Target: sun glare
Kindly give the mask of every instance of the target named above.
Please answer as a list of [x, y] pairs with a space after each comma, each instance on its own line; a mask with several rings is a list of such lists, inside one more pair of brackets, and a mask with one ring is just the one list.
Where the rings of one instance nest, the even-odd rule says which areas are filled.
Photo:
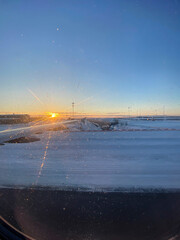
[[60, 115], [57, 113], [50, 112], [47, 114], [51, 117], [49, 118], [54, 118]]
[[56, 117], [56, 114], [54, 113], [53, 112], [51, 116], [52, 118]]

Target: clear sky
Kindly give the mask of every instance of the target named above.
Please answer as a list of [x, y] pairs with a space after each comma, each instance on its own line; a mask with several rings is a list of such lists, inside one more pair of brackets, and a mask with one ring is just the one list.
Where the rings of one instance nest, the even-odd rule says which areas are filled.
[[163, 109], [167, 115], [180, 115], [180, 1], [172, 0], [101, 0], [85, 0], [79, 1], [71, 0], [33, 0], [29, 1], [19, 0], [0, 0], [0, 112], [23, 112], [34, 113], [71, 111], [71, 103], [75, 101], [75, 108], [77, 112], [95, 114], [163, 114]]

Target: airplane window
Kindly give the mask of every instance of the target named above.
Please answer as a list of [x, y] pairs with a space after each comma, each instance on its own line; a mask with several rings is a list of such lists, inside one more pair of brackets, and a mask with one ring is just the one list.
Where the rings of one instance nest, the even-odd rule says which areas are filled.
[[54, 0], [22, 1], [0, 0], [0, 239], [13, 239], [13, 233], [18, 239], [57, 240], [115, 240], [154, 239], [171, 240], [180, 239], [180, 66], [180, 2], [175, 0], [160, 0], [156, 1], [140, 0]]

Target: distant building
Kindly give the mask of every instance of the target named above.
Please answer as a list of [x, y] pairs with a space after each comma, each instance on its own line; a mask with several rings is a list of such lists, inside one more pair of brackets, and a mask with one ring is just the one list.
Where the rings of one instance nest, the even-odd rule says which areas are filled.
[[8, 114], [4, 115], [5, 114], [1, 115], [0, 116], [0, 124], [10, 124], [25, 123], [30, 122], [30, 116], [27, 114]]

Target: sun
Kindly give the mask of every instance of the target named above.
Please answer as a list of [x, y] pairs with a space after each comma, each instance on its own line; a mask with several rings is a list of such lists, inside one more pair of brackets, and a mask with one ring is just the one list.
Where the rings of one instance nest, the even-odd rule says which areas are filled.
[[49, 117], [52, 118], [58, 117], [60, 115], [58, 113], [48, 112]]
[[56, 117], [56, 113], [52, 113], [51, 116], [52, 118]]

